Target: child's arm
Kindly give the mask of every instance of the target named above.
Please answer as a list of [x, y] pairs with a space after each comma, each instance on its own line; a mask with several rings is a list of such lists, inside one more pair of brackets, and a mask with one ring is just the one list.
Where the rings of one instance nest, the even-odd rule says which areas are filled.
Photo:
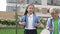
[[36, 21], [35, 26], [38, 27], [40, 26], [40, 20], [37, 16], [36, 19]]
[[25, 20], [25, 16], [24, 15], [21, 19], [20, 21], [19, 19], [19, 23], [21, 26], [25, 26], [26, 24]]
[[46, 29], [50, 31], [51, 32], [52, 32], [52, 28], [50, 28], [51, 26], [51, 20], [52, 19], [48, 18], [46, 26]]

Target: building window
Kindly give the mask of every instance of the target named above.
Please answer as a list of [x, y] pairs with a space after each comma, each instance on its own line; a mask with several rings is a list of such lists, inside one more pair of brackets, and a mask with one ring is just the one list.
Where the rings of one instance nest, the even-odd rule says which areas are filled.
[[18, 2], [18, 4], [20, 4], [20, 0], [15, 1], [17, 0], [7, 0], [7, 3], [14, 3]]
[[[7, 6], [6, 11], [16, 11], [16, 7], [14, 6]], [[24, 7], [18, 6], [17, 9], [18, 12], [24, 12], [26, 7]]]
[[7, 6], [6, 11], [16, 11], [16, 7], [12, 6]]
[[50, 5], [60, 6], [60, 0], [47, 0], [47, 4]]
[[41, 5], [41, 0], [27, 0], [27, 4], [34, 4]]

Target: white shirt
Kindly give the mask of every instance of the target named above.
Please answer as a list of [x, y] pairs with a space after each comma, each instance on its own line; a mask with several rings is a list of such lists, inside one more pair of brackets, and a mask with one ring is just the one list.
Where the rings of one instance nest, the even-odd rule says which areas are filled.
[[32, 22], [33, 24], [33, 14], [29, 15], [28, 16], [28, 29], [33, 29], [32, 24], [33, 26]]
[[27, 29], [35, 29], [37, 28], [33, 28], [33, 14], [29, 15], [28, 13], [28, 28], [24, 28]]

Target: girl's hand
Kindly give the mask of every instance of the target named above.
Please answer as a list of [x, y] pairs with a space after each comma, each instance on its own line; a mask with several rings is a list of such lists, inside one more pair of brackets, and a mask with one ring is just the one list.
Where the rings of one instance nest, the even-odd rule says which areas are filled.
[[40, 24], [39, 23], [35, 23], [35, 27], [39, 27]]
[[26, 22], [24, 22], [20, 23], [21, 26], [25, 26], [26, 24]]

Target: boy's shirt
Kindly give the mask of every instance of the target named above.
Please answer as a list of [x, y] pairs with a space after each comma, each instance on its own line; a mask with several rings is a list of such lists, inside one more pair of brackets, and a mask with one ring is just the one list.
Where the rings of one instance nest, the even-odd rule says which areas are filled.
[[58, 34], [58, 18], [57, 18], [55, 19], [54, 20], [54, 34]]

